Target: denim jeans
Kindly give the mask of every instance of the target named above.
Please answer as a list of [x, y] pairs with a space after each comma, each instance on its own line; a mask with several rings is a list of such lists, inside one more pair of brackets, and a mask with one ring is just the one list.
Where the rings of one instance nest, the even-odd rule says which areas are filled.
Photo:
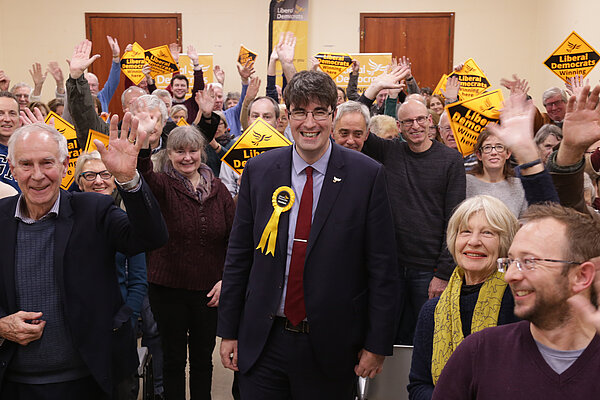
[[412, 345], [413, 342], [414, 332], [420, 310], [424, 304], [428, 299], [428, 290], [430, 282], [434, 276], [434, 272], [421, 270], [403, 266], [400, 271], [401, 275], [399, 284], [400, 298], [400, 303], [398, 309], [397, 326], [395, 344]]

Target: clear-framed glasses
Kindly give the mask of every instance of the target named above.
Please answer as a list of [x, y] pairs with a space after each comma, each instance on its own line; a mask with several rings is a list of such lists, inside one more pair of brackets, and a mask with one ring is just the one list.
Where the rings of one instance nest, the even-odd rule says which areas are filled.
[[85, 180], [90, 181], [94, 181], [98, 175], [102, 178], [100, 179], [106, 180], [111, 179], [112, 175], [108, 170], [104, 170], [104, 171], [97, 172], [87, 171], [80, 174]]
[[560, 263], [574, 265], [580, 265], [581, 262], [562, 260], [539, 258], [527, 258], [522, 260], [507, 258], [497, 258], [497, 267], [498, 271], [506, 273], [509, 268], [512, 264], [515, 264], [518, 270], [522, 272], [525, 271], [531, 271], [536, 269], [536, 264], [540, 262], [547, 262]]
[[492, 151], [493, 150], [494, 150], [499, 153], [503, 153], [506, 148], [505, 146], [501, 144], [496, 144], [498, 145], [485, 145], [481, 147], [481, 152], [487, 154], [491, 153]]
[[294, 110], [289, 112], [290, 118], [297, 121], [302, 121], [307, 118], [308, 114], [312, 114], [313, 119], [317, 121], [322, 121], [328, 119], [329, 117], [334, 111], [330, 111], [321, 109], [317, 109], [312, 111], [300, 110]]
[[449, 126], [443, 126], [439, 125], [437, 126], [439, 131], [441, 132], [445, 132], [447, 133], [451, 132], [451, 127]]
[[402, 125], [406, 128], [410, 128], [414, 124], [415, 120], [420, 126], [425, 126], [425, 125], [428, 120], [427, 116], [418, 116], [417, 118], [407, 119], [400, 121]]

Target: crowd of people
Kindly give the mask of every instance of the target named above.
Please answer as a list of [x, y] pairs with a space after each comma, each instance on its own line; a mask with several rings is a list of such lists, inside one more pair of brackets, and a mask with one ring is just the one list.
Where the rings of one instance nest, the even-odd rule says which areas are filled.
[[[501, 82], [509, 91], [498, 124], [490, 124], [479, 135], [472, 154], [460, 154], [446, 106], [459, 101], [460, 80], [450, 77], [439, 95], [418, 86], [407, 57], [396, 60], [360, 94], [357, 87], [360, 65], [353, 61], [348, 87], [337, 87], [314, 59], [308, 71], [295, 71], [295, 35], [283, 34], [269, 59], [264, 96], [252, 63], [238, 64], [241, 92], [223, 93], [225, 73], [218, 65], [214, 69], [216, 83], [205, 84], [195, 48], [186, 49], [195, 71], [190, 98], [188, 77], [176, 71], [166, 89], [157, 89], [146, 65], [140, 85], [129, 82], [120, 99], [112, 98], [121, 78], [118, 39], [107, 37], [113, 56], [109, 77], [103, 85], [87, 70], [98, 57], [87, 39], [76, 45], [70, 59], [66, 81], [57, 62], [50, 62], [45, 73], [37, 62], [30, 71], [34, 84], [11, 83], [6, 71], [0, 71], [0, 212], [4, 234], [0, 264], [0, 399], [49, 398], [132, 399], [138, 396], [136, 336], [153, 356], [155, 398], [186, 399], [187, 385], [192, 399], [211, 399], [212, 356], [218, 335], [222, 364], [235, 372], [232, 394], [237, 399], [352, 399], [358, 377], [376, 377], [395, 344], [414, 345], [408, 389], [410, 399], [594, 398], [600, 387], [593, 377], [600, 367], [600, 312], [597, 308], [600, 260], [600, 200], [597, 193], [600, 176], [600, 85], [592, 89], [581, 77], [571, 78], [565, 90], [554, 86], [542, 94], [544, 114], [533, 105], [527, 81], [514, 76]], [[221, 159], [247, 127], [260, 118], [293, 143], [249, 159], [241, 176]], [[79, 154], [72, 188], [59, 189], [69, 163], [66, 138], [44, 120], [51, 110], [75, 126], [78, 143], [86, 144], [90, 129], [109, 135], [108, 147], [96, 140], [97, 151]], [[56, 97], [44, 104], [39, 96], [48, 73], [56, 80]], [[108, 104], [120, 101], [124, 115], [107, 118]], [[276, 86], [276, 63], [282, 65], [284, 88]], [[177, 62], [180, 48], [170, 45]]]

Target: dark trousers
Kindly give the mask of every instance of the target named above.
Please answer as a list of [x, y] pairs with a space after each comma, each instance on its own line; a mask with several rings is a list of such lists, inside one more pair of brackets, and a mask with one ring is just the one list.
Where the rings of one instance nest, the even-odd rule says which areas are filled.
[[160, 338], [157, 325], [150, 305], [148, 296], [145, 296], [142, 304], [141, 317], [142, 346], [147, 347], [152, 357], [152, 364], [154, 383], [154, 394], [163, 394], [163, 356]]
[[212, 355], [215, 344], [217, 313], [217, 308], [206, 306], [209, 300], [206, 296], [209, 291], [193, 291], [182, 289], [176, 289], [150, 284], [149, 289], [150, 304], [157, 323], [163, 350], [163, 382], [165, 397], [170, 400], [185, 400], [186, 386], [185, 368], [189, 345], [190, 377], [189, 376], [191, 398], [195, 400], [200, 399], [211, 399], [212, 368]]
[[263, 351], [256, 363], [246, 374], [239, 374], [239, 383], [242, 400], [339, 400], [352, 400], [355, 378], [353, 371], [349, 369], [348, 376], [340, 379], [334, 379], [324, 374], [317, 362], [309, 341], [308, 334], [291, 332], [284, 329], [283, 319], [277, 318]]
[[429, 285], [434, 275], [432, 272], [406, 267], [401, 268], [401, 278], [399, 283], [400, 303], [398, 310], [397, 324], [395, 344], [409, 345], [413, 344], [414, 333], [419, 313], [423, 305], [428, 299], [428, 291]]
[[2, 384], [2, 388], [0, 392], [0, 400], [54, 400], [58, 399], [65, 400], [77, 400], [81, 399], [92, 400], [107, 400], [111, 398], [104, 392], [93, 378], [91, 376], [72, 381], [58, 383], [44, 384], [26, 384], [9, 381], [5, 379]]

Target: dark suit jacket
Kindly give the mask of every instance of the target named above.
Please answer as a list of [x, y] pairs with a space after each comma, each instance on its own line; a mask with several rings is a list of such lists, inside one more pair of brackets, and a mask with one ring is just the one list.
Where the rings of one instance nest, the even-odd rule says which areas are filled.
[[[72, 193], [61, 190], [59, 214], [56, 221], [54, 259], [54, 274], [64, 296], [64, 308], [68, 326], [75, 346], [94, 378], [107, 393], [111, 393], [115, 384], [134, 371], [138, 363], [134, 336], [131, 323], [127, 323], [132, 311], [123, 301], [117, 282], [115, 260], [116, 250], [130, 256], [161, 246], [167, 241], [168, 235], [158, 204], [147, 186], [144, 182], [142, 188], [136, 193], [121, 192], [128, 214], [115, 206], [112, 197], [90, 193]], [[0, 224], [2, 231], [0, 248], [0, 318], [18, 311], [15, 292], [15, 252], [18, 222], [14, 216], [18, 196], [0, 200]], [[18, 344], [6, 340], [0, 348], [0, 384]]]
[[[391, 354], [393, 342], [398, 273], [392, 215], [388, 200], [383, 168], [380, 164], [365, 156], [332, 143], [333, 148], [312, 225], [307, 249], [304, 273], [305, 304], [310, 328], [309, 338], [315, 354], [324, 372], [337, 376], [351, 373], [357, 362], [357, 353], [363, 347], [374, 353], [385, 355]], [[229, 339], [238, 339], [238, 364], [242, 373], [248, 371], [262, 352], [273, 323], [283, 291], [288, 233], [289, 213], [283, 213], [280, 218], [275, 256], [267, 255], [256, 249], [263, 231], [273, 211], [271, 200], [273, 192], [280, 186], [290, 186], [292, 146], [269, 151], [248, 161], [244, 170], [236, 214], [228, 248], [219, 307], [218, 336]]]

